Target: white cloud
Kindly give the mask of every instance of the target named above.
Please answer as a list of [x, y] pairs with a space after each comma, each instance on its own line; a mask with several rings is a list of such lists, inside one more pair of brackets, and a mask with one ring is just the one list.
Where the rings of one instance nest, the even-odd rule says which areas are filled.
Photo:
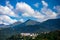
[[22, 16], [29, 17], [40, 18], [44, 17], [40, 12], [36, 11], [29, 5], [23, 2], [19, 2], [21, 3], [17, 3], [16, 8], [18, 10], [22, 12], [23, 13]]
[[24, 22], [24, 19], [20, 19], [19, 21]]
[[24, 2], [19, 2], [21, 3], [17, 3], [16, 6], [16, 10], [18, 10], [23, 13], [27, 12], [28, 13], [34, 13], [34, 10], [30, 7], [32, 6], [30, 6]]
[[39, 3], [35, 3], [34, 6], [38, 8], [39, 7]]
[[23, 16], [27, 16], [25, 17], [32, 16], [28, 14], [30, 13], [25, 13], [23, 14], [21, 15]]
[[59, 6], [54, 6], [55, 11], [56, 9], [57, 14], [57, 18], [60, 18], [60, 6], [58, 5]]
[[44, 17], [44, 15], [39, 12], [40, 11], [34, 11], [36, 12], [32, 15], [36, 18], [41, 19], [45, 18]]
[[15, 10], [11, 4], [10, 5], [9, 1], [6, 1], [6, 6], [4, 6], [0, 5], [0, 24], [5, 24], [6, 25], [11, 24], [19, 20], [12, 19], [9, 17], [13, 17], [18, 18], [21, 16], [18, 17], [18, 14], [14, 12], [16, 11], [13, 10]]
[[[3, 24], [10, 24], [16, 22], [16, 21], [21, 21], [21, 22], [24, 22], [24, 19], [23, 18], [21, 19], [20, 17], [23, 16], [23, 17], [33, 17], [33, 18], [37, 18], [38, 21], [42, 22], [42, 21], [48, 20], [48, 19], [53, 19], [56, 18], [57, 15], [55, 12], [48, 8], [48, 4], [45, 1], [42, 1], [43, 7], [40, 12], [36, 10], [33, 9], [31, 6], [24, 2], [17, 2], [17, 4], [16, 4], [16, 8], [14, 9], [14, 7], [9, 3], [9, 1], [6, 2], [6, 6], [2, 6], [2, 5], [0, 5], [0, 25], [2, 22]], [[10, 18], [10, 17], [17, 17], [17, 18], [20, 18], [19, 20], [15, 20]], [[35, 4], [36, 7], [38, 7], [39, 5], [38, 3]], [[19, 16], [19, 14], [18, 13], [20, 13], [21, 14], [21, 16]], [[19, 17], [17, 17], [18, 15]], [[57, 8], [58, 9], [58, 8]], [[15, 10], [15, 11], [14, 10]]]
[[44, 1], [42, 1], [43, 6], [44, 5], [40, 12], [35, 10], [29, 5], [23, 2], [17, 3], [16, 8], [18, 10], [21, 12], [22, 12], [22, 16], [27, 17], [32, 17], [36, 18], [41, 21], [46, 21], [44, 20], [52, 19], [56, 18], [57, 14], [55, 12], [48, 8], [48, 4]]
[[49, 19], [53, 19], [57, 18], [57, 13], [53, 11], [49, 8], [48, 9], [48, 5], [44, 0], [42, 1], [43, 9], [42, 7], [40, 11], [43, 15], [44, 13], [44, 18], [42, 19], [38, 19], [44, 21], [45, 21]]
[[6, 6], [4, 6], [0, 5], [0, 24], [3, 24], [8, 25], [13, 23], [17, 21], [17, 20], [9, 18], [12, 17], [16, 17], [17, 16], [12, 9], [14, 8], [12, 7], [14, 6], [10, 5], [9, 1], [6, 1]]
[[3, 24], [8, 25], [13, 23], [18, 21], [16, 20], [14, 20], [9, 17], [10, 16], [4, 15], [0, 15], [0, 22]]
[[50, 9], [46, 7], [44, 7], [41, 9], [42, 13], [43, 13], [47, 16], [52, 18], [56, 17], [57, 14]]
[[41, 10], [41, 11], [45, 16], [43, 21], [50, 19], [55, 19], [57, 17], [57, 13], [48, 8], [44, 6]]
[[44, 14], [43, 16], [39, 11], [34, 11], [34, 13], [32, 14], [26, 13], [22, 14], [22, 16], [31, 17], [37, 18], [41, 19], [44, 18]]
[[47, 8], [48, 4], [43, 0], [42, 2], [43, 6], [46, 6]]
[[6, 6], [7, 6], [11, 9], [13, 9], [13, 7], [8, 0], [7, 2], [6, 0]]
[[54, 9], [56, 9], [56, 11], [60, 13], [60, 6], [54, 6]]
[[6, 15], [16, 17], [15, 13], [8, 7], [6, 6], [1, 6], [0, 4], [0, 14], [2, 15]]
[[17, 20], [9, 18], [12, 17], [17, 17], [17, 16], [14, 11], [13, 9], [12, 11], [13, 7], [14, 6], [10, 5], [9, 1], [6, 1], [6, 6], [4, 6], [0, 5], [0, 24], [5, 24], [6, 25], [11, 24], [17, 21]]

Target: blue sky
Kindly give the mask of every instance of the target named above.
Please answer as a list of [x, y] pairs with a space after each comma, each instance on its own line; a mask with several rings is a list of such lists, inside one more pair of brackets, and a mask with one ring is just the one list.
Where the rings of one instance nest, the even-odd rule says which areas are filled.
[[24, 22], [29, 19], [34, 20], [41, 22], [45, 21], [49, 19], [53, 19], [60, 18], [60, 0], [0, 0], [0, 24], [7, 24], [5, 25], [11, 24], [18, 21]]

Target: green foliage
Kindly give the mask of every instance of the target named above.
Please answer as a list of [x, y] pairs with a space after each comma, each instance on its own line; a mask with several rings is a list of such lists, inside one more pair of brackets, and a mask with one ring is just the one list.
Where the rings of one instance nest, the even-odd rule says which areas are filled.
[[34, 38], [36, 39], [34, 39], [30, 36], [27, 36], [15, 35], [7, 39], [8, 40], [12, 40], [10, 39], [15, 40], [23, 40], [21, 39], [25, 40], [60, 40], [60, 31], [53, 31], [48, 33], [43, 33], [36, 35], [38, 36]]

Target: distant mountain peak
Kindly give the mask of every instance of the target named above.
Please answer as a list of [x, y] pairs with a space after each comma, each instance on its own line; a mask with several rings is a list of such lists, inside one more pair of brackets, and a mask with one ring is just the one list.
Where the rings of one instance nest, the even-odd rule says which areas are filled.
[[13, 24], [21, 24], [23, 22], [18, 21]]
[[43, 22], [54, 22], [59, 21], [60, 23], [60, 19], [50, 19]]
[[12, 24], [11, 25], [11, 26], [15, 26], [21, 24], [23, 22], [18, 21]]
[[5, 24], [0, 24], [0, 26], [3, 26]]
[[34, 25], [39, 23], [41, 23], [34, 20], [29, 19], [24, 23], [27, 25]]
[[28, 21], [32, 20], [30, 19], [26, 20]]
[[29, 19], [25, 22], [39, 22], [31, 19]]

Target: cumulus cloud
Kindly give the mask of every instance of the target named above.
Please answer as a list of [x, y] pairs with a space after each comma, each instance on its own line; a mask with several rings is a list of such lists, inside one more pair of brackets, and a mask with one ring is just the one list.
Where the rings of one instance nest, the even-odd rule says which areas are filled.
[[42, 7], [40, 12], [35, 10], [29, 5], [24, 2], [17, 3], [16, 8], [18, 10], [21, 12], [22, 12], [22, 16], [28, 17], [32, 17], [36, 18], [41, 21], [45, 21], [49, 19], [53, 19], [56, 18], [57, 14], [55, 12], [48, 8], [48, 4], [44, 1], [42, 1], [43, 9]]
[[17, 20], [9, 18], [12, 17], [17, 17], [17, 16], [13, 10], [12, 11], [13, 7], [13, 6], [9, 4], [8, 0], [6, 3], [6, 6], [4, 6], [0, 5], [0, 24], [5, 24], [6, 25], [11, 24], [17, 21]]
[[10, 8], [6, 6], [1, 6], [0, 4], [0, 15], [6, 15], [15, 17], [16, 15], [15, 14]]
[[34, 6], [38, 8], [39, 7], [39, 3], [35, 3]]
[[53, 19], [57, 18], [57, 13], [53, 11], [49, 8], [48, 9], [48, 4], [44, 1], [42, 1], [43, 8], [41, 8], [40, 12], [46, 16], [41, 20], [45, 21], [49, 19]]
[[54, 9], [56, 9], [56, 11], [60, 13], [60, 6], [54, 6]]
[[7, 2], [6, 0], [6, 6], [7, 6], [11, 9], [13, 9], [13, 7], [8, 0]]
[[58, 5], [59, 6], [54, 6], [54, 10], [55, 9], [57, 13], [57, 17], [60, 18], [60, 6]]
[[9, 17], [10, 16], [4, 15], [0, 15], [0, 22], [3, 24], [8, 25], [13, 23], [17, 21], [18, 20], [14, 20]]
[[30, 7], [32, 6], [30, 6], [24, 2], [18, 2], [16, 5], [16, 10], [18, 10], [23, 13], [27, 12], [28, 13], [34, 13], [34, 10]]
[[20, 19], [19, 21], [24, 22], [24, 19]]
[[34, 17], [39, 19], [43, 19], [45, 16], [38, 11], [35, 11], [35, 14], [33, 14]]
[[[14, 9], [14, 7], [9, 3], [9, 1], [6, 2], [6, 6], [2, 6], [2, 5], [0, 5], [0, 25], [1, 23], [4, 23], [4, 24], [11, 24], [11, 23], [14, 23], [14, 22], [21, 21], [21, 22], [24, 22], [24, 19], [23, 18], [20, 18], [22, 16], [22, 17], [29, 17], [30, 18], [30, 17], [36, 18], [38, 21], [42, 22], [42, 21], [45, 21], [49, 19], [53, 19], [56, 18], [57, 15], [56, 12], [53, 11], [52, 10], [48, 8], [48, 4], [45, 1], [42, 1], [42, 5], [44, 6], [41, 8], [41, 10], [39, 11], [38, 10], [35, 10], [30, 5], [24, 2], [17, 2], [17, 4], [16, 4], [16, 8]], [[20, 18], [19, 20], [12, 19], [11, 17], [17, 17], [17, 18]], [[34, 5], [37, 7], [40, 5], [37, 3]], [[19, 14], [21, 14], [20, 16]], [[20, 13], [18, 14], [18, 13]], [[57, 8], [58, 9], [58, 8]], [[60, 9], [59, 10], [60, 10]], [[14, 10], [15, 10], [15, 11]], [[17, 17], [18, 16], [18, 17]]]
[[53, 11], [50, 9], [46, 7], [43, 7], [41, 10], [42, 14], [43, 13], [48, 17], [52, 19], [52, 18], [56, 18], [57, 14]]
[[22, 12], [22, 16], [29, 17], [40, 18], [40, 19], [44, 17], [45, 16], [40, 13], [41, 12], [36, 11], [29, 5], [24, 2], [19, 2], [21, 3], [17, 3], [16, 8], [18, 10], [21, 12]]
[[43, 6], [48, 6], [48, 4], [43, 0], [42, 2]]

